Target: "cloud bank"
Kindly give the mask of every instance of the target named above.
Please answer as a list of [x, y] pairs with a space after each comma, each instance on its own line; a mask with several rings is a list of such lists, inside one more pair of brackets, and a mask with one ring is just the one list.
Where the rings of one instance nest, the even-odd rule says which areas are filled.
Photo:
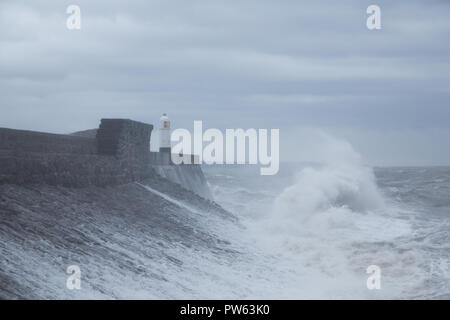
[[[68, 132], [95, 127], [101, 117], [122, 117], [155, 123], [162, 111], [170, 114], [175, 126], [190, 128], [194, 120], [201, 120], [210, 127], [225, 128], [244, 127], [279, 128], [284, 160], [293, 160], [301, 156], [301, 149], [296, 147], [297, 133], [305, 128], [321, 129], [349, 140], [369, 163], [377, 165], [425, 165], [450, 164], [450, 60], [449, 1], [377, 1], [382, 13], [382, 30], [370, 31], [366, 28], [366, 8], [373, 2], [365, 1], [222, 0], [100, 1], [75, 0], [69, 1], [39, 1], [3, 0], [0, 5], [0, 126], [56, 132]], [[78, 32], [66, 29], [66, 9], [72, 3], [81, 7], [82, 27]]]

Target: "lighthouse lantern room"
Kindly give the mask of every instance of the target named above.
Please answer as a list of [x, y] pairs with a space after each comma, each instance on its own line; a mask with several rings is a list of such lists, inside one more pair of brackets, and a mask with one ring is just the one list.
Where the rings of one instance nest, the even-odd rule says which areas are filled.
[[160, 144], [158, 145], [160, 146], [159, 151], [162, 152], [171, 152], [170, 133], [170, 121], [166, 113], [165, 113], [161, 116], [160, 120], [159, 137]]

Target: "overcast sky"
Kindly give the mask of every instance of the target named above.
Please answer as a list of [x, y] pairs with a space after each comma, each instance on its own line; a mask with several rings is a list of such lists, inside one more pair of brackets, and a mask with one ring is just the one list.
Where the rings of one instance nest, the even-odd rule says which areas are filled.
[[[301, 144], [313, 143], [301, 138], [306, 130], [322, 130], [334, 136], [348, 140], [370, 165], [450, 165], [450, 1], [389, 1], [209, 0], [96, 0], [43, 0], [37, 1], [1, 0], [0, 6], [0, 127], [4, 127], [64, 133], [97, 127], [101, 117], [129, 118], [156, 124], [161, 113], [168, 112], [174, 127], [192, 128], [193, 120], [203, 120], [205, 127], [228, 128], [279, 128], [282, 147], [282, 160], [306, 158]], [[81, 30], [69, 31], [66, 27], [66, 9], [71, 3], [81, 7]], [[366, 26], [366, 8], [372, 4], [380, 5], [382, 29], [370, 31]]]

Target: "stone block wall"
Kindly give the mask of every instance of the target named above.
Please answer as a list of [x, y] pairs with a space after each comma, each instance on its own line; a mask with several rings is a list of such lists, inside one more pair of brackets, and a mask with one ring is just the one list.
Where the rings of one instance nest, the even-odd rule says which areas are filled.
[[4, 150], [0, 152], [0, 183], [17, 184], [39, 184], [43, 183], [53, 185], [59, 185], [69, 187], [84, 187], [92, 185], [101, 186], [115, 185], [134, 181], [113, 157], [84, 154], [42, 153], [28, 153], [19, 155]]
[[154, 126], [126, 119], [102, 119], [96, 138], [54, 134], [0, 128], [0, 183], [48, 183], [54, 185], [59, 185], [79, 187], [91, 185], [102, 186], [120, 184], [147, 178], [153, 174], [153, 170], [150, 165], [150, 135]]
[[18, 153], [23, 152], [57, 153], [84, 154], [97, 154], [97, 143], [95, 139], [91, 138], [67, 135], [46, 133], [22, 130], [16, 130], [12, 129], [0, 128], [0, 150], [10, 150]]
[[[171, 162], [170, 153], [160, 152], [150, 152], [150, 140], [153, 126], [148, 124], [125, 119], [102, 119], [99, 129], [80, 132], [75, 135], [64, 135], [0, 128], [0, 183], [17, 184], [40, 183], [70, 187], [99, 186], [109, 186], [147, 179], [157, 174], [190, 190], [205, 198], [212, 199], [200, 165], [175, 165]], [[193, 162], [199, 159], [191, 156]]]
[[148, 171], [150, 167], [150, 145], [151, 133], [153, 129], [152, 125], [125, 119], [102, 119], [100, 126], [97, 132], [97, 136], [98, 154], [105, 155], [114, 156], [121, 166], [124, 172], [135, 179], [139, 179], [143, 173]]

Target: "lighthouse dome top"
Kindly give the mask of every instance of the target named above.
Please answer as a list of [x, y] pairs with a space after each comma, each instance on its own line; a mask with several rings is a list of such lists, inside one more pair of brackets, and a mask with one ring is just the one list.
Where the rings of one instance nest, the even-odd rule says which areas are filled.
[[170, 129], [170, 121], [166, 113], [164, 113], [160, 118], [160, 129]]

